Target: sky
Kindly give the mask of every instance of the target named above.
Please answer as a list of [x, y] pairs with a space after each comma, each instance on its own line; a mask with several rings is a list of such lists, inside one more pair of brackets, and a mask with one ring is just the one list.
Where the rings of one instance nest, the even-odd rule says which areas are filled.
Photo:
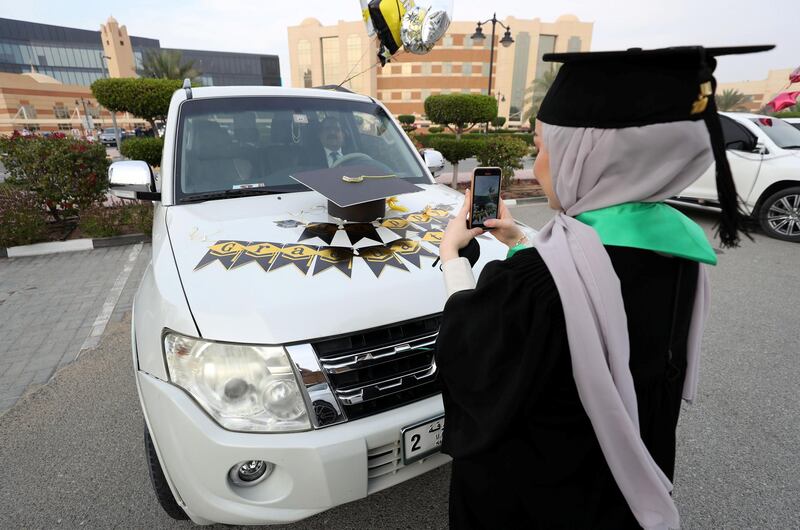
[[[764, 79], [769, 69], [800, 68], [800, 0], [547, 0], [494, 0], [489, 4], [495, 8], [498, 17], [539, 18], [546, 22], [553, 21], [562, 14], [574, 14], [583, 21], [594, 22], [592, 51], [700, 44], [710, 46], [757, 44], [777, 44], [776, 50], [758, 55], [721, 58], [715, 75], [720, 82]], [[283, 84], [290, 85], [287, 27], [299, 24], [304, 18], [314, 17], [326, 24], [360, 19], [360, 2], [356, 0], [143, 0], [128, 1], [109, 0], [0, 0], [0, 17], [95, 30], [111, 15], [128, 28], [129, 35], [159, 39], [163, 47], [270, 54], [279, 54]], [[486, 20], [493, 14], [485, 2], [474, 0], [454, 0], [454, 20]]]

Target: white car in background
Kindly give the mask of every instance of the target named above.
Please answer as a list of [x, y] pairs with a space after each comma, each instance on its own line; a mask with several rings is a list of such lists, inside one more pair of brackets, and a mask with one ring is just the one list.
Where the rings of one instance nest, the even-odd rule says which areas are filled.
[[800, 130], [800, 118], [783, 118], [784, 120], [785, 121], [791, 125], [799, 130]]
[[[728, 158], [736, 188], [746, 212], [759, 223], [766, 234], [777, 239], [800, 242], [800, 131], [782, 119], [761, 115], [745, 113], [720, 113]], [[713, 207], [718, 206], [714, 164], [698, 180], [676, 197], [675, 201]]]

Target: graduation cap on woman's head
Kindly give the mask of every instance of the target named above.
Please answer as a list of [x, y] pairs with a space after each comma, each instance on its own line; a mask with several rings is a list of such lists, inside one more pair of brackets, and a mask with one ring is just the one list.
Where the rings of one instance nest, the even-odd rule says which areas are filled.
[[725, 152], [724, 139], [715, 101], [716, 81], [713, 76], [717, 56], [754, 53], [772, 50], [773, 45], [739, 47], [709, 48], [698, 46], [676, 47], [650, 50], [632, 49], [625, 51], [544, 54], [543, 60], [563, 63], [550, 89], [541, 103], [537, 118], [545, 123], [560, 126], [616, 129], [691, 120], [703, 120], [708, 129], [716, 165], [716, 182], [721, 212], [719, 232], [723, 246], [738, 246], [738, 231], [743, 230], [742, 215], [730, 169]]

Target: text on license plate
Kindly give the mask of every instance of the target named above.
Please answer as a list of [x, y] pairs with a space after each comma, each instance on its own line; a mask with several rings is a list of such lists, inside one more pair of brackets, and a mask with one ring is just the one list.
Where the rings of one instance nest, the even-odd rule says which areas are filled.
[[444, 417], [440, 416], [414, 425], [408, 426], [402, 430], [403, 442], [403, 454], [404, 464], [408, 464], [425, 457], [440, 450], [443, 438], [444, 428]]

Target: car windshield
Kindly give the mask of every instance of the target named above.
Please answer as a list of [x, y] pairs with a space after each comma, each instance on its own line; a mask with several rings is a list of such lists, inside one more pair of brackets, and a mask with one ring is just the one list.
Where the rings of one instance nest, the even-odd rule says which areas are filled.
[[109, 134], [113, 134], [115, 133], [115, 129], [113, 128], [107, 128], [103, 130], [103, 132]]
[[765, 132], [778, 147], [786, 149], [800, 149], [800, 131], [781, 119], [764, 117], [760, 118], [753, 118], [751, 119], [761, 130]]
[[430, 179], [403, 137], [403, 133], [381, 107], [373, 103], [327, 98], [301, 97], [240, 97], [236, 98], [204, 98], [183, 102], [179, 117], [175, 173], [175, 189], [178, 200], [192, 200], [192, 195], [235, 190], [294, 192], [308, 190], [289, 176], [300, 172], [325, 168], [335, 165], [374, 165], [377, 171], [393, 174], [415, 183], [429, 183]]

